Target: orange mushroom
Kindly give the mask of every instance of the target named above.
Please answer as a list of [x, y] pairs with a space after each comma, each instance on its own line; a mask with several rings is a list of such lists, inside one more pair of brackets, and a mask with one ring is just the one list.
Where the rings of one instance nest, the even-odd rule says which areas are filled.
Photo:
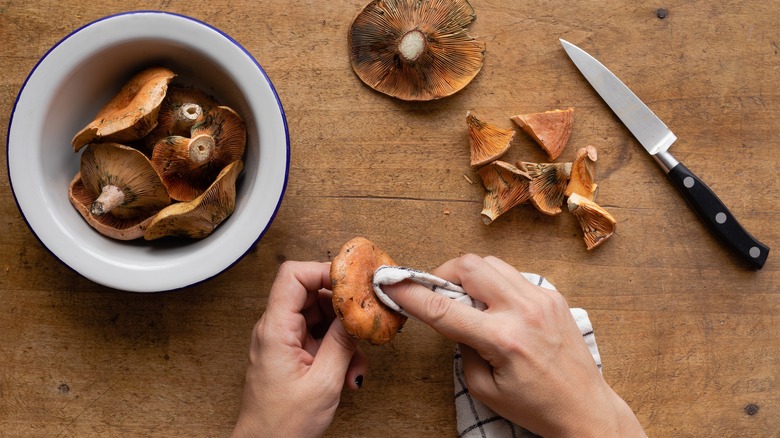
[[243, 162], [239, 160], [229, 164], [223, 169], [212, 184], [201, 195], [189, 202], [174, 203], [160, 211], [148, 225], [144, 234], [144, 239], [149, 240], [157, 239], [167, 236], [174, 236], [198, 239], [208, 236], [228, 217], [232, 214], [235, 208], [236, 186], [236, 181], [243, 167]]
[[565, 196], [571, 196], [574, 192], [592, 201], [594, 200], [599, 187], [595, 182], [595, 163], [597, 159], [597, 151], [595, 147], [591, 146], [587, 146], [578, 150], [572, 165], [570, 179], [565, 191]]
[[165, 137], [155, 145], [151, 160], [172, 198], [181, 201], [190, 201], [202, 193], [213, 182], [217, 175], [226, 165], [243, 157], [246, 145], [246, 129], [239, 115], [229, 107], [218, 106], [208, 113], [202, 122], [195, 125], [191, 130], [191, 138], [179, 136]]
[[72, 146], [76, 152], [89, 143], [97, 141], [128, 142], [137, 140], [148, 134], [157, 124], [157, 116], [162, 102], [165, 96], [169, 82], [176, 74], [164, 67], [152, 67], [142, 71], [134, 76], [97, 114], [94, 120], [76, 134], [72, 140]]
[[348, 41], [351, 64], [358, 77], [367, 85], [377, 91], [403, 100], [416, 101], [427, 101], [451, 95], [462, 89], [477, 75], [483, 64], [485, 45], [467, 34], [466, 29], [476, 17], [474, 10], [467, 0], [374, 0], [355, 17], [348, 34]]
[[214, 99], [202, 91], [196, 88], [171, 85], [168, 89], [166, 95], [161, 104], [157, 119], [157, 126], [139, 142], [139, 149], [143, 150], [147, 155], [151, 156], [154, 145], [164, 137], [175, 136], [190, 136], [190, 132], [194, 125], [203, 122], [204, 118], [217, 104]]
[[486, 191], [483, 202], [482, 218], [485, 224], [490, 224], [502, 214], [514, 207], [527, 201], [531, 194], [530, 190], [531, 176], [526, 172], [508, 163], [498, 160], [481, 167], [477, 172], [481, 178]]
[[571, 167], [571, 163], [540, 163], [518, 162], [516, 166], [531, 176], [530, 191], [531, 201], [538, 210], [543, 213], [549, 215], [556, 215], [562, 212], [561, 206], [564, 200], [564, 194], [570, 177]]
[[95, 143], [89, 145], [82, 154], [80, 171], [69, 187], [69, 197], [71, 202], [90, 225], [106, 236], [124, 240], [134, 239], [143, 236], [143, 229], [139, 228], [144, 221], [154, 215], [170, 203], [170, 199], [158, 175], [145, 155], [136, 149], [113, 143]]
[[471, 161], [471, 166], [480, 166], [497, 159], [503, 155], [510, 148], [515, 131], [511, 129], [503, 129], [488, 123], [482, 121], [468, 111], [466, 118], [467, 123], [469, 140]]
[[573, 117], [574, 108], [571, 107], [565, 110], [558, 109], [550, 111], [512, 116], [511, 119], [525, 132], [529, 135], [546, 151], [551, 161], [558, 158], [568, 142], [572, 133]]
[[594, 202], [576, 193], [573, 193], [568, 199], [568, 209], [577, 219], [584, 233], [583, 238], [586, 244], [587, 250], [591, 250], [601, 245], [614, 234], [616, 227], [616, 220], [612, 215]]

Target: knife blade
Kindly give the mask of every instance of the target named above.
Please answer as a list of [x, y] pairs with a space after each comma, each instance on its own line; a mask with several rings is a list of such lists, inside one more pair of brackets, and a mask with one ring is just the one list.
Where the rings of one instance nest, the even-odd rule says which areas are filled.
[[770, 249], [747, 232], [723, 203], [707, 185], [667, 151], [677, 138], [669, 128], [618, 78], [596, 59], [583, 50], [568, 41], [560, 39], [561, 44], [572, 61], [587, 80], [638, 141], [663, 169], [673, 184], [681, 193], [697, 214], [722, 241], [751, 266], [760, 270], [765, 263]]

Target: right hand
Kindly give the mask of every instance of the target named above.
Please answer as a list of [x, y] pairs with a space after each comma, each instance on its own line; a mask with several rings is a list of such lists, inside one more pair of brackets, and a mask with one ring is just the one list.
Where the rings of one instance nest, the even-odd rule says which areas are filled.
[[645, 437], [644, 432], [630, 408], [604, 381], [571, 314], [565, 299], [560, 293], [530, 284], [521, 273], [500, 259], [469, 254], [446, 262], [432, 273], [463, 287], [472, 297], [487, 304], [484, 312], [434, 293], [424, 287], [409, 281], [382, 287], [384, 291], [410, 314], [431, 326], [441, 334], [459, 343], [462, 352], [464, 376], [470, 393], [497, 413], [530, 431], [543, 436], [598, 436]]

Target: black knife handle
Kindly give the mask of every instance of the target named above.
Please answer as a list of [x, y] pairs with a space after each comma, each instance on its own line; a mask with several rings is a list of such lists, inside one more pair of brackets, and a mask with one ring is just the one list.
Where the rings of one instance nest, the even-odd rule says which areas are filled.
[[746, 231], [723, 203], [706, 184], [681, 163], [677, 163], [668, 173], [669, 178], [684, 196], [696, 212], [707, 224], [714, 233], [720, 236], [725, 243], [735, 251], [754, 268], [761, 269], [765, 263], [769, 252], [769, 248], [757, 240]]

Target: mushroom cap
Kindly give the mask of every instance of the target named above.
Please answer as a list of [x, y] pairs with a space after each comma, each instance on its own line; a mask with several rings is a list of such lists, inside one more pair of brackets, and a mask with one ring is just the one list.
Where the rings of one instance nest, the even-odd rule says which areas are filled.
[[181, 201], [190, 201], [204, 192], [213, 182], [222, 169], [229, 164], [243, 158], [246, 145], [246, 128], [240, 116], [233, 110], [225, 106], [217, 106], [208, 113], [202, 122], [195, 125], [191, 130], [191, 138], [176, 136], [166, 137], [158, 141], [154, 148], [151, 160], [172, 198]]
[[171, 79], [176, 75], [173, 71], [163, 67], [151, 67], [140, 72], [131, 78], [109, 102], [99, 111], [93, 121], [75, 135], [72, 141], [74, 151], [78, 151], [87, 144], [96, 141], [130, 142], [141, 138], [149, 133], [157, 125], [157, 116]]
[[198, 239], [203, 238], [212, 233], [214, 229], [233, 213], [235, 207], [236, 187], [236, 181], [243, 167], [243, 163], [240, 159], [224, 167], [214, 182], [202, 194], [191, 201], [172, 204], [160, 211], [153, 219], [146, 229], [143, 239], [150, 240], [158, 239], [167, 236], [185, 237]]
[[385, 344], [391, 341], [407, 320], [405, 316], [391, 309], [377, 298], [372, 287], [374, 272], [382, 265], [396, 266], [396, 264], [390, 256], [369, 240], [362, 237], [356, 237], [345, 243], [331, 263], [330, 274], [332, 285], [332, 301], [334, 309], [348, 333], [357, 338], [366, 340], [375, 345]]
[[170, 203], [170, 198], [162, 182], [146, 156], [136, 149], [115, 143], [92, 143], [84, 151], [81, 156], [80, 176], [86, 190], [94, 197], [93, 201], [97, 200], [106, 186], [113, 186], [121, 191], [125, 197], [109, 212], [105, 213], [120, 219], [145, 218], [157, 212]]
[[490, 224], [499, 216], [512, 208], [529, 200], [531, 195], [530, 188], [531, 178], [528, 173], [508, 163], [498, 160], [481, 167], [477, 172], [481, 178], [486, 191], [483, 202], [483, 209], [481, 213], [485, 224]]
[[595, 182], [595, 163], [597, 159], [597, 151], [595, 147], [589, 145], [578, 150], [572, 164], [570, 179], [565, 191], [565, 196], [571, 196], [572, 193], [576, 193], [592, 201], [594, 200], [598, 190], [598, 186]]
[[157, 126], [139, 141], [139, 148], [150, 156], [156, 142], [165, 137], [174, 136], [189, 136], [192, 128], [195, 124], [200, 123], [204, 120], [206, 114], [218, 105], [214, 98], [197, 88], [170, 85], [160, 107], [157, 118]]
[[355, 17], [348, 34], [348, 41], [351, 64], [358, 77], [367, 85], [377, 91], [403, 100], [414, 101], [427, 101], [451, 95], [465, 87], [477, 74], [483, 65], [485, 44], [468, 35], [466, 29], [476, 17], [474, 10], [467, 0], [373, 0]]
[[565, 110], [558, 109], [539, 113], [535, 113], [512, 116], [511, 119], [525, 132], [529, 135], [546, 151], [551, 161], [559, 157], [569, 140], [572, 132], [573, 118], [574, 107], [571, 107]]
[[471, 162], [471, 166], [480, 166], [497, 159], [503, 155], [508, 150], [515, 135], [515, 131], [511, 129], [503, 129], [488, 123], [482, 121], [470, 112], [468, 112], [466, 118], [468, 130]]
[[90, 205], [95, 201], [96, 197], [92, 192], [85, 187], [81, 178], [81, 172], [78, 172], [69, 185], [69, 198], [72, 204], [87, 222], [91, 226], [102, 235], [119, 240], [133, 240], [143, 237], [145, 229], [154, 217], [153, 215], [146, 217], [141, 216], [135, 218], [125, 219], [119, 218], [109, 213], [96, 216], [90, 212]]
[[568, 199], [568, 209], [577, 219], [584, 233], [583, 238], [586, 244], [587, 250], [591, 250], [601, 245], [614, 234], [616, 227], [616, 220], [612, 215], [594, 202], [574, 192]]
[[518, 167], [529, 174], [532, 179], [530, 185], [531, 203], [541, 212], [548, 215], [556, 215], [562, 212], [561, 205], [563, 204], [565, 191], [569, 181], [572, 163], [540, 163], [518, 162]]

